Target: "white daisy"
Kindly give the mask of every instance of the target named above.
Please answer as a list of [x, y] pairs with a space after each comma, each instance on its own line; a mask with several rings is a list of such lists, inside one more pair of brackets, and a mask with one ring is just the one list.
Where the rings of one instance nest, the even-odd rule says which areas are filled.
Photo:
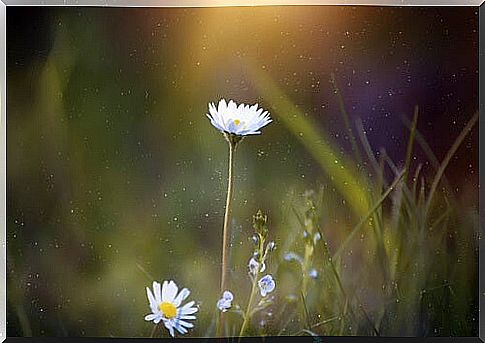
[[218, 309], [222, 311], [222, 312], [226, 312], [232, 305], [232, 301], [234, 298], [233, 294], [229, 291], [224, 291], [222, 298], [218, 300], [217, 305]]
[[210, 120], [213, 126], [222, 132], [239, 136], [253, 135], [261, 133], [260, 129], [270, 123], [272, 120], [269, 113], [261, 108], [258, 109], [258, 104], [251, 105], [246, 105], [243, 103], [238, 106], [234, 101], [230, 100], [228, 104], [224, 99], [220, 99], [217, 109], [214, 103], [209, 103], [209, 114], [206, 115]]
[[198, 307], [193, 307], [195, 301], [191, 301], [182, 306], [181, 303], [189, 296], [190, 292], [187, 288], [183, 288], [179, 293], [177, 287], [174, 281], [164, 281], [162, 288], [159, 282], [153, 281], [153, 294], [149, 287], [146, 288], [149, 303], [152, 313], [145, 316], [145, 321], [152, 321], [157, 325], [161, 320], [174, 338], [174, 329], [176, 329], [179, 333], [184, 334], [188, 332], [187, 328], [192, 328], [194, 325], [186, 320], [192, 320], [197, 318], [193, 314], [198, 311]]
[[265, 297], [268, 293], [272, 292], [275, 288], [275, 283], [271, 275], [266, 275], [258, 281], [258, 285], [260, 289], [261, 296]]

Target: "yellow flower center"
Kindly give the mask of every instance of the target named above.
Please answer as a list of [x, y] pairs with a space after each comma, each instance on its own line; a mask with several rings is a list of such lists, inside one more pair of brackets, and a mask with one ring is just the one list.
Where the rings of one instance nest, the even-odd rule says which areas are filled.
[[176, 308], [172, 303], [168, 302], [162, 302], [159, 306], [159, 308], [160, 310], [167, 319], [170, 319], [175, 317], [177, 313], [177, 309]]
[[236, 119], [233, 121], [236, 126], [240, 125], [241, 121], [238, 119]]

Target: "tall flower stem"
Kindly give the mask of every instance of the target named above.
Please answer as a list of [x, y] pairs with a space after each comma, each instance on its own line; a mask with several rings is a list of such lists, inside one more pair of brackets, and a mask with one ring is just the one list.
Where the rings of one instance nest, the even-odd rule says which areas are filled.
[[230, 141], [229, 142], [229, 154], [228, 177], [228, 182], [226, 203], [225, 210], [223, 232], [222, 262], [221, 273], [221, 281], [220, 288], [221, 294], [226, 290], [227, 282], [228, 256], [229, 248], [228, 250], [230, 231], [230, 223], [232, 211], [233, 186], [234, 184], [234, 155], [236, 144]]
[[[230, 222], [232, 211], [233, 185], [234, 185], [234, 154], [238, 143], [241, 139], [225, 133], [225, 137], [228, 142], [229, 148], [228, 178], [227, 196], [226, 201], [224, 220], [223, 231], [222, 261], [221, 266], [221, 274], [220, 293], [222, 294], [227, 288], [227, 278], [228, 262], [229, 246], [230, 226]], [[221, 336], [224, 326], [224, 314], [221, 312], [217, 330], [218, 332], [218, 336]]]

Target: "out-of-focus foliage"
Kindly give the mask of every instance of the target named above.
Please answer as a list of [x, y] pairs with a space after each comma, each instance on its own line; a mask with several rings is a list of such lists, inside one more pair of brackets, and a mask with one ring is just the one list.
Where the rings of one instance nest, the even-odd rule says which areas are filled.
[[[275, 240], [277, 248], [265, 264], [277, 283], [274, 304], [254, 316], [246, 334], [392, 335], [477, 335], [477, 237], [478, 219], [476, 103], [476, 72], [473, 9], [461, 10], [459, 17], [473, 22], [468, 26], [454, 19], [457, 12], [440, 12], [447, 26], [422, 38], [434, 9], [394, 10], [331, 7], [303, 8], [153, 9], [47, 9], [42, 34], [48, 37], [45, 49], [35, 50], [28, 39], [9, 46], [42, 54], [9, 54], [8, 95], [8, 207], [7, 211], [8, 265], [8, 335], [105, 336], [149, 336], [154, 324], [142, 320], [149, 311], [145, 288], [154, 280], [172, 280], [189, 289], [200, 307], [191, 336], [213, 335], [219, 282], [222, 227], [227, 177], [227, 144], [205, 117], [208, 102], [224, 97], [247, 103], [259, 102], [275, 119], [260, 136], [244, 138], [236, 153], [236, 174], [229, 276], [235, 303], [245, 306], [251, 288], [246, 267], [252, 252], [252, 217], [259, 208], [268, 216], [268, 240]], [[414, 95], [428, 82], [407, 85], [407, 77], [422, 79], [427, 65], [437, 65], [435, 83], [443, 84], [428, 91], [436, 105]], [[392, 78], [405, 80], [392, 91], [400, 100], [380, 96]], [[240, 332], [241, 318], [228, 312], [229, 334]], [[390, 103], [391, 113], [366, 111]], [[344, 91], [335, 91], [330, 80], [333, 72]], [[415, 20], [412, 25], [393, 20], [402, 14]], [[368, 23], [377, 15], [390, 20], [382, 25]], [[428, 201], [441, 165], [444, 175], [436, 183], [432, 200]], [[454, 114], [442, 121], [443, 108], [452, 108]], [[451, 62], [455, 44], [462, 44], [457, 59]], [[415, 127], [412, 122], [412, 109], [420, 105]], [[354, 124], [366, 117], [365, 128]], [[409, 57], [420, 68], [411, 70]], [[440, 44], [440, 53], [427, 48]], [[369, 74], [373, 64], [383, 68]]]

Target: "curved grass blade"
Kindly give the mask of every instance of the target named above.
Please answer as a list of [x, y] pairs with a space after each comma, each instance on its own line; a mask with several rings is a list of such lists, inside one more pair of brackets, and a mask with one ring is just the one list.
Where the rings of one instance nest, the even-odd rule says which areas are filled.
[[349, 136], [354, 154], [360, 164], [362, 159], [359, 148], [358, 148], [354, 134], [350, 125], [349, 116], [344, 103], [341, 91], [338, 87], [334, 73], [332, 72], [330, 75], [330, 80], [333, 86], [334, 94], [336, 94], [339, 106], [340, 111], [344, 120], [344, 123]]
[[416, 105], [414, 109], [413, 121], [412, 121], [410, 130], [410, 134], [406, 151], [405, 165], [404, 169], [406, 170], [404, 178], [406, 182], [409, 171], [409, 169], [411, 161], [411, 157], [413, 149], [413, 146], [415, 138], [419, 109], [417, 105]]
[[369, 203], [367, 187], [368, 181], [356, 172], [357, 167], [354, 161], [348, 159], [336, 152], [333, 147], [337, 145], [331, 143], [328, 137], [317, 130], [317, 126], [311, 119], [306, 117], [302, 112], [288, 97], [270, 77], [264, 73], [255, 70], [251, 68], [250, 70], [256, 87], [260, 94], [264, 97], [272, 100], [272, 115], [280, 121], [294, 136], [298, 138], [308, 151], [320, 165], [343, 197], [349, 205], [358, 218], [366, 214], [369, 208]]
[[332, 259], [335, 259], [340, 256], [340, 255], [363, 225], [373, 214], [381, 205], [383, 202], [394, 189], [403, 177], [405, 173], [404, 169], [396, 178], [391, 185], [365, 216], [360, 221], [355, 227], [334, 255]]
[[425, 207], [425, 214], [428, 214], [433, 199], [438, 185], [444, 173], [444, 172], [450, 161], [465, 138], [478, 120], [478, 110], [470, 120], [450, 148], [439, 168], [432, 183], [428, 197]]

